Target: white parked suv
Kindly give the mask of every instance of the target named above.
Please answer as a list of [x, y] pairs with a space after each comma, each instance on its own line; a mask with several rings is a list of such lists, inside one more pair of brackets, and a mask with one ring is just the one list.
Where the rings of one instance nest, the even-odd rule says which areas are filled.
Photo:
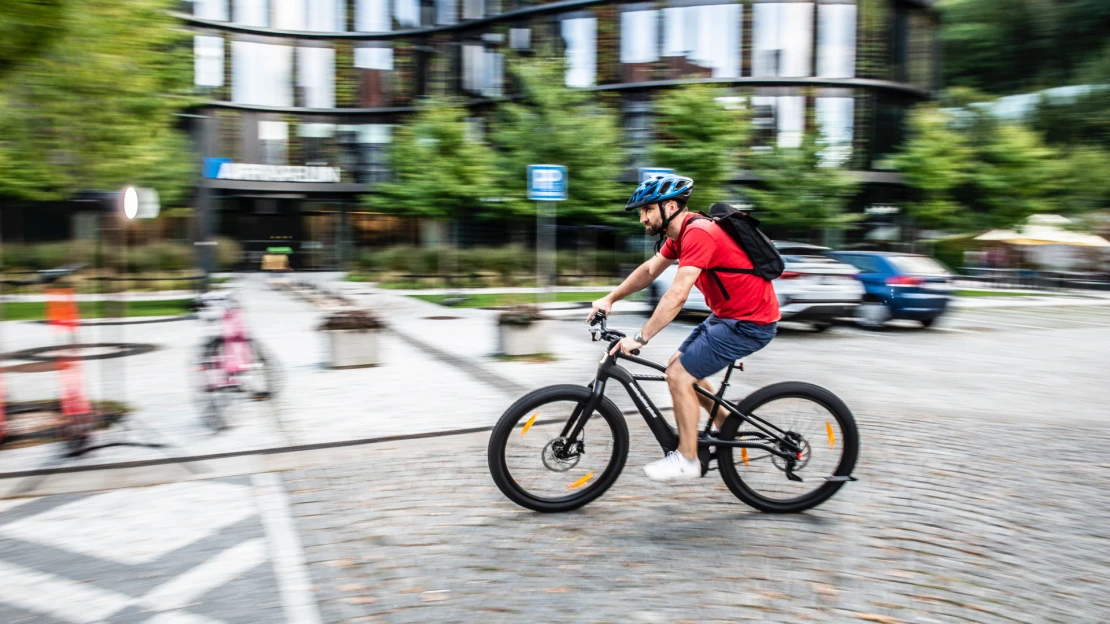
[[[785, 269], [781, 277], [773, 281], [783, 321], [810, 322], [816, 330], [822, 331], [831, 326], [834, 318], [851, 317], [865, 294], [863, 285], [856, 277], [858, 270], [850, 265], [830, 258], [824, 255], [828, 248], [809, 244], [775, 241], [774, 245], [784, 257]], [[647, 289], [648, 303], [654, 307], [673, 281], [678, 265], [673, 263]], [[683, 309], [695, 311], [710, 311], [701, 292], [694, 286]]]

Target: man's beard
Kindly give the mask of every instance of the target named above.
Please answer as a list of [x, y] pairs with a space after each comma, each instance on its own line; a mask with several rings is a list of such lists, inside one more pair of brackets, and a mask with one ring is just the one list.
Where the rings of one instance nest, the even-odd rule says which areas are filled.
[[662, 231], [662, 227], [653, 224], [645, 226], [647, 234], [650, 236], [656, 236]]

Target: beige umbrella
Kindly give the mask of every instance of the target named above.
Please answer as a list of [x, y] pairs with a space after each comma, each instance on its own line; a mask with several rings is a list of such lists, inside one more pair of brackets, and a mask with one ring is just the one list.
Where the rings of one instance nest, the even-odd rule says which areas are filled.
[[1009, 230], [990, 230], [974, 239], [983, 241], [995, 241], [1018, 245], [1063, 245], [1093, 247], [1110, 247], [1110, 241], [1096, 235], [1078, 233], [1063, 229], [1061, 225], [1071, 223], [1067, 218], [1057, 215], [1033, 215], [1019, 231]]

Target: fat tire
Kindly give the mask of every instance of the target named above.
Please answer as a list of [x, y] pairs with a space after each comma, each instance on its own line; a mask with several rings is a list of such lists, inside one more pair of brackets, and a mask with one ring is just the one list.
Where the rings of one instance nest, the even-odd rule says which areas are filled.
[[[801, 382], [782, 382], [759, 389], [742, 400], [738, 406], [739, 411], [746, 414], [773, 400], [784, 398], [804, 398], [822, 405], [837, 419], [844, 437], [844, 452], [833, 476], [850, 476], [858, 458], [859, 446], [858, 430], [852, 413], [840, 399], [828, 390], [812, 384]], [[718, 447], [717, 452], [718, 463], [722, 479], [735, 496], [748, 505], [765, 513], [796, 513], [816, 507], [831, 497], [843, 486], [844, 482], [827, 482], [808, 494], [788, 502], [779, 501], [762, 496], [747, 486], [736, 469], [731, 447]], [[743, 421], [734, 414], [727, 418], [721, 429], [720, 440], [732, 440]]]
[[493, 429], [488, 446], [488, 462], [491, 475], [496, 485], [503, 494], [518, 505], [537, 512], [550, 513], [570, 511], [581, 507], [601, 496], [619, 477], [627, 458], [629, 447], [629, 435], [626, 423], [620, 411], [610, 399], [603, 396], [591, 419], [601, 414], [610, 426], [614, 437], [612, 458], [600, 478], [574, 495], [555, 500], [550, 500], [536, 497], [519, 487], [511, 477], [506, 464], [505, 453], [508, 438], [522, 418], [537, 406], [558, 401], [585, 402], [591, 397], [592, 389], [582, 386], [565, 384], [550, 386], [536, 390], [519, 399], [505, 411]]

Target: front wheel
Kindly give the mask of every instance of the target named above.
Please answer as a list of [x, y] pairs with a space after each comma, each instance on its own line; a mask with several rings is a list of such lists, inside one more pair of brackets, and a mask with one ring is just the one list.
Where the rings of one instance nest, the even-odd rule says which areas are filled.
[[[750, 422], [734, 414], [727, 417], [718, 438], [759, 443], [776, 448], [784, 448], [776, 439], [790, 439], [801, 451], [797, 461], [789, 462], [778, 455], [762, 449], [722, 447], [717, 448], [718, 463], [723, 481], [741, 501], [761, 511], [773, 513], [795, 513], [817, 506], [837, 492], [851, 473], [858, 458], [859, 438], [854, 418], [845, 404], [829, 391], [809, 383], [785, 382], [765, 387], [746, 397], [737, 407], [742, 414], [754, 416]], [[801, 480], [790, 480], [789, 474]]]
[[617, 480], [627, 457], [629, 442], [627, 426], [619, 410], [608, 398], [603, 396], [576, 439], [567, 439], [572, 421], [579, 419], [592, 393], [590, 388], [572, 385], [556, 385], [534, 391], [519, 400], [507, 409], [493, 429], [488, 446], [488, 461], [492, 478], [503, 494], [518, 505], [539, 512], [561, 512], [576, 509], [598, 498]]

